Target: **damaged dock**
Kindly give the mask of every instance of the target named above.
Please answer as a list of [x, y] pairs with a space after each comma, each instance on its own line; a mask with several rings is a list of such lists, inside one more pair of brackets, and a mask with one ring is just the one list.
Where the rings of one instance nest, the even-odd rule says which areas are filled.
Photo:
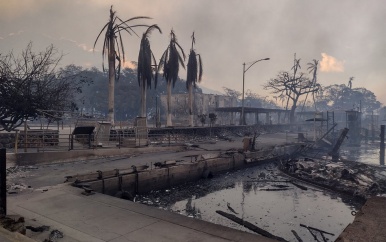
[[[27, 184], [22, 184], [16, 175], [14, 179], [10, 177], [11, 182], [16, 180], [20, 182], [18, 186], [26, 189], [18, 188], [17, 192], [8, 196], [9, 204], [9, 214], [18, 214], [24, 216], [27, 225], [34, 227], [47, 226], [61, 231], [65, 236], [58, 241], [205, 241], [277, 241], [257, 234], [253, 234], [192, 218], [153, 207], [109, 196], [107, 194], [115, 196], [120, 192], [127, 191], [133, 194], [142, 193], [175, 185], [185, 181], [193, 181], [215, 174], [219, 174], [251, 167], [259, 163], [264, 163], [269, 160], [287, 156], [306, 146], [296, 144], [295, 133], [289, 138], [288, 134], [282, 134], [281, 139], [272, 138], [276, 135], [260, 138], [264, 143], [259, 143], [262, 148], [255, 152], [240, 152], [229, 147], [242, 147], [242, 142], [236, 139], [236, 143], [225, 142], [221, 144], [205, 144], [205, 151], [186, 144], [186, 149], [171, 153], [157, 151], [150, 155], [152, 147], [145, 148], [148, 152], [120, 158], [104, 158], [92, 161], [82, 161], [54, 164], [37, 165], [20, 175]], [[282, 188], [279, 184], [267, 189], [260, 187], [259, 191], [272, 193], [285, 192], [286, 187]], [[27, 230], [27, 236], [40, 241], [48, 237], [48, 231], [40, 234]], [[275, 175], [271, 175], [271, 168], [268, 168], [264, 177], [260, 174], [255, 173], [262, 182], [270, 177], [275, 180]], [[305, 190], [305, 186], [291, 180], [292, 189]], [[69, 182], [73, 182], [83, 189], [69, 186]], [[256, 183], [256, 179], [249, 174], [250, 183]], [[231, 205], [236, 212], [240, 212], [233, 202]], [[65, 175], [67, 175], [67, 183], [61, 184]], [[289, 231], [295, 235], [299, 231]], [[379, 236], [384, 236], [382, 229]], [[375, 206], [376, 211], [382, 207]]]

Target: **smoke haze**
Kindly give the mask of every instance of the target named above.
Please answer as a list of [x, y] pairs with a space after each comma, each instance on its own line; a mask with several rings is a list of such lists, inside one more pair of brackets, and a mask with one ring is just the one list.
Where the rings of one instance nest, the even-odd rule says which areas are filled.
[[[286, 0], [191, 0], [132, 0], [128, 1], [80, 0], [20, 0], [16, 1], [0, 0], [0, 53], [7, 53], [12, 50], [19, 53], [31, 40], [36, 51], [41, 50], [51, 44], [64, 53], [63, 65], [71, 64], [101, 68], [102, 62], [101, 48], [104, 42], [98, 41], [95, 51], [91, 51], [95, 40], [103, 25], [108, 22], [110, 5], [123, 20], [136, 16], [150, 16], [152, 20], [142, 20], [134, 23], [159, 24], [164, 34], [153, 32], [150, 39], [154, 54], [158, 60], [168, 44], [170, 29], [174, 30], [181, 45], [187, 55], [191, 45], [191, 34], [195, 31], [196, 42], [195, 51], [203, 56], [204, 71], [203, 86], [219, 91], [224, 87], [242, 91], [242, 64], [269, 57], [270, 60], [257, 63], [245, 75], [245, 88], [262, 96], [270, 95], [261, 86], [280, 71], [289, 71], [292, 66], [294, 54], [301, 59], [301, 71], [308, 73], [306, 64], [314, 59], [320, 60], [318, 79], [322, 85], [339, 84], [346, 84], [351, 76], [355, 77], [353, 88], [364, 86], [375, 93], [380, 101], [386, 103], [386, 87], [384, 79], [386, 72], [386, 34], [384, 26], [386, 19], [386, 2], [382, 0], [326, 0], [320, 1]], [[137, 61], [140, 38], [134, 35], [123, 34], [127, 61]], [[136, 33], [140, 36], [145, 29], [136, 29]], [[186, 72], [181, 71], [180, 77], [186, 79]]]

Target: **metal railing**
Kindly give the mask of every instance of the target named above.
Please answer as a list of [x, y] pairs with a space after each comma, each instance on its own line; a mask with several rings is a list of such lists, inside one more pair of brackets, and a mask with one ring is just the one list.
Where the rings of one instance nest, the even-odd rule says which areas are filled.
[[162, 134], [154, 134], [140, 135], [136, 131], [136, 127], [129, 129], [117, 130], [112, 130], [109, 136], [105, 137], [97, 137], [94, 132], [90, 135], [86, 134], [74, 134], [67, 132], [61, 132], [61, 130], [38, 129], [19, 132], [0, 133], [0, 147], [7, 148], [7, 153], [40, 152], [63, 151], [75, 150], [90, 149], [120, 148], [127, 147], [132, 148], [141, 147], [149, 145], [156, 146], [164, 146], [177, 145], [185, 143], [190, 139], [187, 135], [174, 133]]

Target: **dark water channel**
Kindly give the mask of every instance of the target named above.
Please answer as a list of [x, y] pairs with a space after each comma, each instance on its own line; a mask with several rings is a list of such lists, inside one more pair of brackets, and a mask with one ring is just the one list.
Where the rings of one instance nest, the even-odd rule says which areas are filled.
[[[136, 201], [163, 209], [244, 231], [253, 232], [217, 213], [216, 209], [232, 214], [265, 230], [276, 236], [281, 237], [289, 241], [298, 241], [291, 230], [295, 231], [304, 241], [315, 241], [308, 229], [299, 224], [310, 226], [333, 234], [324, 236], [332, 242], [354, 218], [350, 213], [360, 208], [361, 204], [351, 199], [329, 191], [325, 191], [303, 184], [309, 189], [303, 190], [288, 182], [288, 178], [280, 173], [273, 163], [259, 166], [218, 175], [211, 179], [204, 179], [194, 183], [185, 184], [165, 190], [155, 191], [148, 194], [136, 197]], [[322, 237], [318, 235], [321, 242]]]
[[348, 160], [356, 161], [366, 163], [366, 164], [379, 165], [380, 163], [380, 145], [379, 141], [372, 142], [370, 141], [368, 142], [361, 142], [360, 146], [350, 146], [346, 145], [341, 148], [340, 155], [344, 158]]

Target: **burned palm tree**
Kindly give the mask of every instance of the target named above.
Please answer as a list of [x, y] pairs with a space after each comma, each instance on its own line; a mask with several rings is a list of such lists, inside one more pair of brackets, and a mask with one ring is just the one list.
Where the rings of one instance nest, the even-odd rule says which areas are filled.
[[[189, 56], [187, 66], [187, 72], [186, 87], [188, 91], [189, 113], [189, 125], [192, 126], [194, 125], [193, 120], [194, 115], [193, 114], [193, 88], [196, 88], [196, 83], [201, 81], [203, 71], [201, 57], [200, 55], [195, 53], [194, 47], [195, 41], [194, 33], [193, 31], [192, 40], [192, 45]], [[197, 55], [198, 57], [198, 62], [197, 59]]]
[[[156, 89], [157, 83], [157, 78], [158, 74], [157, 69], [157, 64], [154, 56], [152, 52], [150, 47], [150, 43], [148, 38], [151, 32], [155, 29], [162, 33], [161, 29], [156, 25], [151, 25], [146, 31], [143, 35], [141, 41], [139, 54], [138, 59], [138, 67], [137, 69], [138, 83], [141, 88], [141, 114], [140, 112], [141, 117], [146, 117], [146, 89], [151, 87], [151, 81], [154, 80], [154, 86]], [[154, 63], [152, 66], [152, 62]]]
[[[114, 92], [115, 80], [119, 79], [121, 66], [121, 60], [125, 61], [124, 53], [124, 49], [121, 32], [125, 31], [131, 35], [136, 34], [132, 28], [143, 26], [144, 27], [148, 27], [148, 25], [143, 25], [139, 24], [133, 25], [129, 25], [129, 21], [130, 22], [137, 19], [148, 19], [150, 18], [141, 16], [128, 19], [124, 21], [116, 15], [111, 6], [110, 13], [110, 19], [104, 26], [98, 35], [94, 43], [94, 49], [97, 42], [104, 30], [105, 32], [105, 36], [102, 51], [102, 56], [103, 60], [107, 57], [108, 62], [109, 78], [109, 90], [108, 113], [108, 122], [109, 120], [113, 126], [114, 124]], [[105, 70], [103, 61], [102, 65], [104, 71]], [[118, 64], [115, 64], [117, 60]]]
[[[317, 85], [317, 75], [318, 65], [319, 61], [314, 59], [312, 63], [308, 63], [309, 67], [307, 68], [309, 71], [309, 73], [313, 73], [312, 85], [311, 85], [310, 89], [315, 88]], [[316, 112], [317, 106], [316, 108], [315, 96], [315, 92], [312, 92], [313, 102], [314, 102], [315, 110]], [[307, 100], [307, 95], [306, 98]]]
[[[307, 63], [308, 67], [307, 70], [309, 70], [309, 73], [312, 73], [313, 77], [309, 87], [309, 89], [312, 89], [316, 87], [317, 85], [317, 75], [318, 65], [319, 61], [314, 59], [312, 60], [314, 61]], [[315, 108], [315, 112], [316, 111], [315, 94], [315, 92], [312, 92], [313, 100]], [[303, 105], [302, 110], [303, 112], [304, 107], [308, 97], [308, 93], [307, 92]]]
[[[296, 76], [298, 69], [301, 69], [300, 62], [301, 59], [296, 59], [296, 53], [294, 53], [294, 64], [292, 68], [291, 68], [294, 72], [293, 71], [293, 76], [292, 80], [295, 80], [296, 78]], [[286, 96], [288, 97], [287, 100], [286, 105], [286, 109], [287, 111], [290, 99], [289, 97], [292, 97], [293, 93], [292, 94], [292, 90], [286, 90]]]
[[352, 89], [352, 82], [354, 79], [354, 77], [350, 77], [349, 80], [348, 85], [349, 89]]
[[[174, 86], [176, 81], [177, 81], [179, 69], [179, 64], [185, 69], [184, 61], [185, 59], [185, 55], [182, 47], [178, 44], [176, 36], [173, 30], [171, 30], [171, 37], [170, 42], [167, 48], [163, 54], [160, 61], [159, 65], [159, 69], [163, 68], [163, 75], [167, 83], [167, 126], [172, 126], [171, 113], [171, 92], [172, 84]], [[178, 49], [182, 52], [182, 57], [178, 50]]]

